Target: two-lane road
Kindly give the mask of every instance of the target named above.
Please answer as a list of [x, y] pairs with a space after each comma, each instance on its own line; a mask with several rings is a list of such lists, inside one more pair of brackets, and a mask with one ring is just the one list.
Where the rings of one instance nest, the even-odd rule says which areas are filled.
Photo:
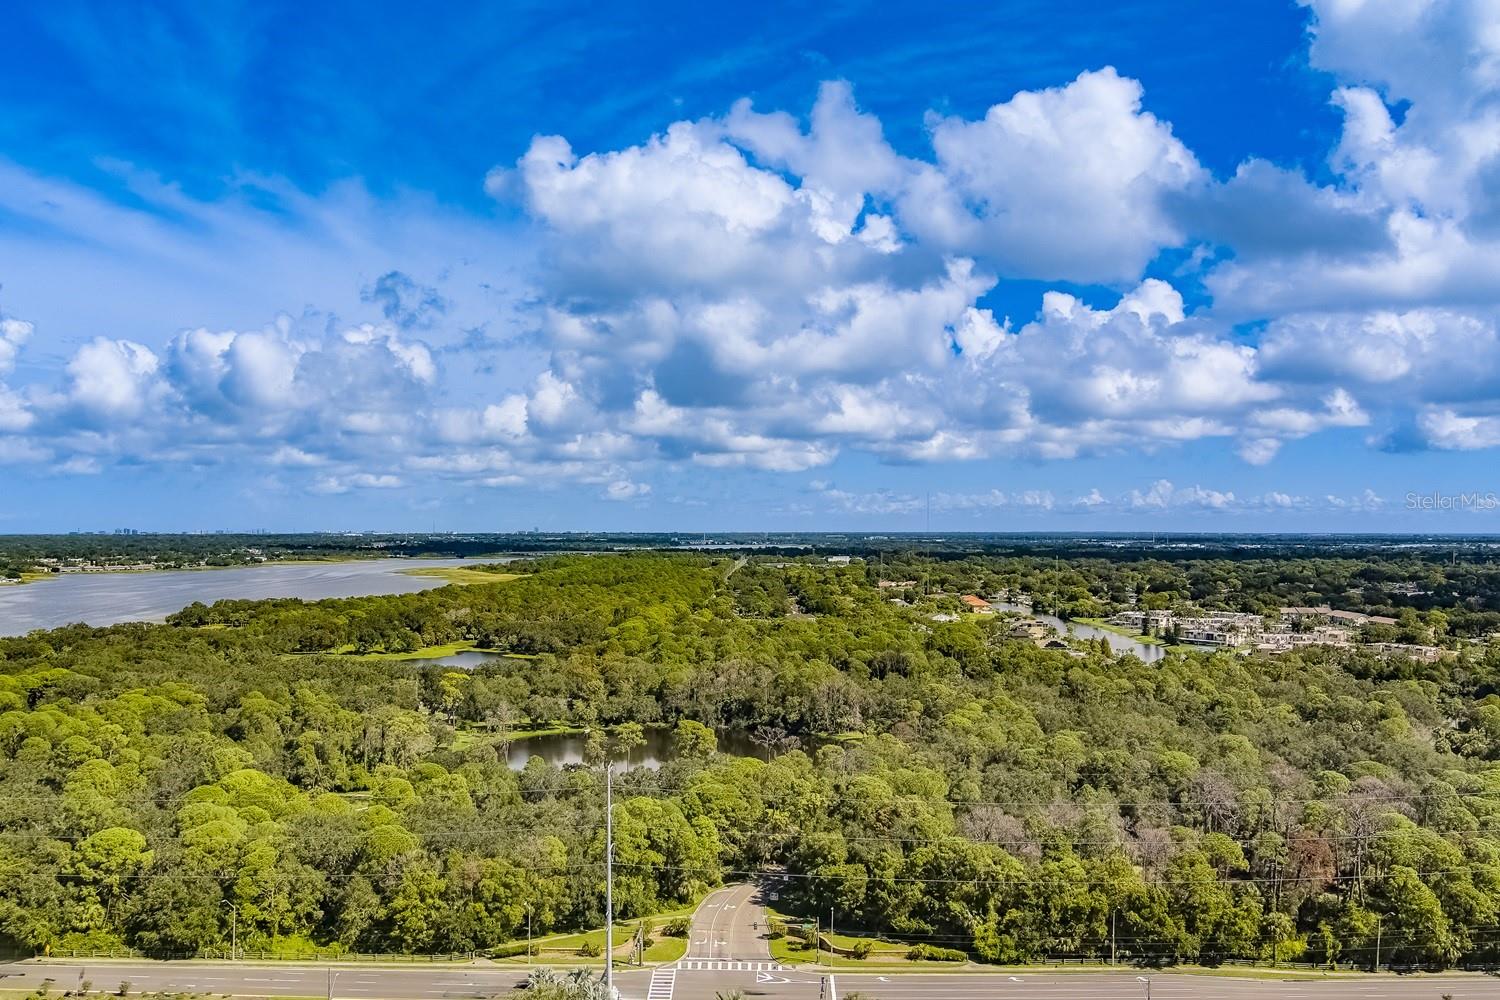
[[766, 925], [764, 908], [760, 900], [758, 887], [753, 884], [739, 884], [724, 887], [706, 896], [692, 917], [687, 955], [689, 959], [769, 961], [771, 956], [765, 935]]

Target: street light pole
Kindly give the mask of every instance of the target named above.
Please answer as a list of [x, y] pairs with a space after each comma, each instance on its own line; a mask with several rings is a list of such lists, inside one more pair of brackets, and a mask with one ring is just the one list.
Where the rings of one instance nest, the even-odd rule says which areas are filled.
[[606, 918], [604, 955], [605, 959], [605, 982], [608, 1000], [615, 1000], [612, 960], [613, 944], [612, 864], [613, 844], [612, 821], [612, 764], [606, 759], [606, 854], [605, 861], [606, 889]]
[[1144, 983], [1145, 987], [1145, 1000], [1151, 1000], [1151, 977], [1147, 976], [1145, 977], [1137, 976], [1137, 981]]
[[237, 949], [237, 915], [238, 909], [237, 905], [227, 900], [221, 900], [221, 905], [227, 905], [232, 912], [231, 960], [237, 960], [238, 956]]

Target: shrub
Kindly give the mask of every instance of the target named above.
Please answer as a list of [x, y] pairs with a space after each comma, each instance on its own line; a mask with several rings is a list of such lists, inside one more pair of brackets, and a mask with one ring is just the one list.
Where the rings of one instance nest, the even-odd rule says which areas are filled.
[[773, 919], [768, 922], [768, 936], [772, 939], [778, 940], [784, 938], [787, 933], [787, 926], [785, 922]]
[[488, 953], [491, 958], [505, 958], [524, 955], [528, 946], [526, 941], [520, 941], [500, 945], [490, 949]]
[[690, 920], [685, 917], [677, 917], [668, 921], [663, 928], [663, 933], [669, 936], [676, 937], [686, 937], [689, 932], [691, 924]]
[[578, 954], [583, 957], [589, 958], [601, 956], [602, 952], [602, 946], [595, 942], [591, 941], [586, 941], [578, 948]]
[[914, 961], [950, 961], [959, 962], [966, 961], [968, 957], [965, 952], [955, 949], [925, 944], [918, 944], [911, 947], [907, 953], [907, 959]]
[[852, 957], [862, 960], [867, 958], [873, 950], [873, 942], [866, 940], [858, 940], [850, 947], [849, 952]]

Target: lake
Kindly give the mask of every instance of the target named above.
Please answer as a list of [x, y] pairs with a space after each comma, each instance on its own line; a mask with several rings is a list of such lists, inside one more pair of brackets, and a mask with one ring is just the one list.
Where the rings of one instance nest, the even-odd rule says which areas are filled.
[[408, 593], [446, 585], [441, 577], [410, 576], [401, 571], [423, 568], [441, 568], [509, 561], [515, 557], [488, 557], [472, 560], [395, 558], [319, 563], [289, 563], [220, 569], [57, 574], [33, 583], [0, 587], [0, 635], [20, 635], [36, 629], [49, 629], [80, 622], [99, 627], [129, 621], [159, 621], [197, 600], [207, 604], [226, 599], [302, 598], [307, 600]]
[[1118, 633], [1083, 623], [1068, 621], [1052, 615], [1035, 612], [1030, 606], [1003, 602], [990, 602], [997, 610], [1019, 612], [1049, 625], [1065, 635], [1079, 638], [1092, 639], [1103, 638], [1116, 653], [1132, 653], [1145, 662], [1152, 662], [1164, 658], [1166, 654], [1165, 647], [1140, 641]]

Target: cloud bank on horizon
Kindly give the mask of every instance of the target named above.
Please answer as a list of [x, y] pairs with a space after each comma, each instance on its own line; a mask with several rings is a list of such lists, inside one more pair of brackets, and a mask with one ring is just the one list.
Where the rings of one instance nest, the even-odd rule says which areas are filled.
[[[88, 474], [126, 467], [248, 467], [319, 496], [400, 490], [417, 481], [509, 488], [581, 484], [603, 501], [658, 502], [660, 470], [685, 466], [784, 477], [821, 509], [850, 514], [915, 514], [916, 494], [835, 486], [825, 475], [845, 455], [900, 465], [1034, 461], [1047, 465], [1100, 456], [1166, 457], [1194, 442], [1217, 441], [1250, 467], [1273, 466], [1288, 443], [1344, 433], [1376, 460], [1388, 452], [1482, 453], [1500, 442], [1500, 1], [1434, 0], [1401, 4], [1312, 0], [1307, 63], [1326, 80], [1342, 126], [1322, 165], [1307, 171], [1253, 156], [1216, 174], [1157, 112], [1141, 82], [1108, 65], [1043, 88], [1001, 95], [981, 118], [929, 110], [925, 149], [897, 150], [886, 122], [859, 106], [859, 80], [826, 80], [806, 113], [739, 100], [706, 117], [674, 121], [634, 145], [584, 153], [561, 135], [543, 135], [481, 179], [494, 210], [466, 211], [411, 190], [378, 195], [351, 179], [312, 196], [275, 177], [239, 175], [224, 198], [199, 199], [137, 165], [103, 163], [123, 197], [10, 163], [0, 165], [0, 282], [33, 303], [55, 301], [75, 344], [48, 330], [47, 310], [0, 317], [0, 462], [15, 469]], [[1131, 491], [940, 491], [940, 510], [1377, 509], [1383, 501], [1357, 483], [1337, 497], [1223, 491], [1147, 476]], [[183, 275], [157, 330], [140, 320], [122, 335], [112, 314], [146, 315], [158, 272]], [[998, 305], [1009, 289], [1035, 290], [1029, 311]]]

